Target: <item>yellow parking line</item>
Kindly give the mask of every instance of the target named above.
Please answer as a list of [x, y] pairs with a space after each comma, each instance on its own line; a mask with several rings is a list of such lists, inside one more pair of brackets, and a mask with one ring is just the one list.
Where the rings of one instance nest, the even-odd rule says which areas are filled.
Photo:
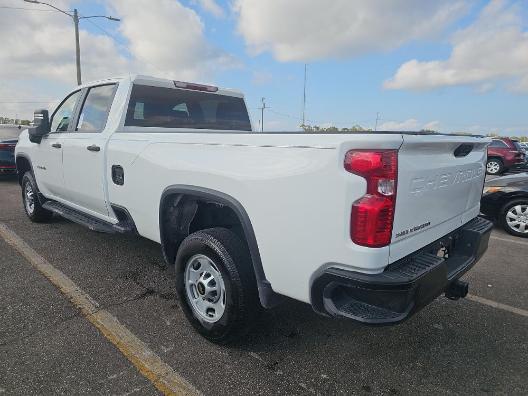
[[37, 253], [18, 236], [4, 224], [0, 222], [0, 236], [24, 257], [36, 269], [61, 291], [102, 334], [107, 339], [118, 348], [121, 352], [138, 370], [144, 376], [153, 383], [158, 390], [167, 395], [200, 395], [201, 393], [177, 373], [143, 342], [132, 333], [109, 312], [100, 308], [98, 303], [94, 300], [63, 273], [54, 267], [50, 263]]
[[496, 302], [485, 298], [474, 295], [469, 294], [465, 297], [472, 301], [505, 311], [516, 314], [521, 316], [528, 317], [528, 311], [523, 309]]

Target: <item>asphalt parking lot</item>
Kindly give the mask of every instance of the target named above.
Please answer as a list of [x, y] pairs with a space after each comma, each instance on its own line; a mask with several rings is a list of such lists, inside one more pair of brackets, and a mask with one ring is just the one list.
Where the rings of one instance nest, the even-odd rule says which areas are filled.
[[[0, 179], [0, 221], [49, 263], [64, 274], [139, 339], [176, 372], [205, 395], [292, 394], [528, 394], [528, 240], [513, 237], [496, 228], [493, 232], [487, 254], [467, 276], [473, 298], [453, 302], [441, 297], [410, 320], [396, 327], [369, 328], [344, 320], [332, 320], [316, 315], [309, 306], [290, 300], [279, 307], [264, 313], [248, 337], [229, 347], [221, 347], [208, 343], [194, 333], [184, 318], [174, 294], [172, 269], [165, 265], [158, 245], [147, 240], [130, 236], [98, 234], [58, 217], [48, 224], [33, 224], [26, 218], [20, 200], [20, 189], [15, 179]], [[160, 389], [146, 376], [53, 285], [13, 247], [0, 237], [0, 394], [158, 394]]]

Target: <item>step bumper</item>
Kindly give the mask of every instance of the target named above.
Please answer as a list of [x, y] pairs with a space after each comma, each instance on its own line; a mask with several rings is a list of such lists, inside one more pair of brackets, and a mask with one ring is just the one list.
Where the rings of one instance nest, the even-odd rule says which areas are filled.
[[[315, 311], [322, 314], [352, 319], [365, 324], [374, 325], [390, 325], [406, 320], [447, 290], [450, 285], [476, 264], [486, 250], [493, 225], [490, 221], [477, 217], [460, 228], [414, 253], [390, 265], [380, 274], [367, 274], [349, 271], [338, 268], [328, 268], [313, 281], [311, 289], [311, 302]], [[438, 252], [445, 248], [449, 253], [447, 257], [439, 257]]]

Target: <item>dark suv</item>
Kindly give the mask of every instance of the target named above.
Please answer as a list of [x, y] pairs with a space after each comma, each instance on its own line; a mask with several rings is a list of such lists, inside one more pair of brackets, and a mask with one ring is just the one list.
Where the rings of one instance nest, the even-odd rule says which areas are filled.
[[494, 138], [488, 147], [487, 174], [497, 175], [502, 173], [511, 168], [524, 165], [525, 161], [525, 154], [518, 141], [507, 138]]
[[16, 174], [16, 169], [14, 153], [16, 144], [19, 136], [21, 132], [21, 126], [11, 125], [0, 125], [0, 176], [6, 174]]

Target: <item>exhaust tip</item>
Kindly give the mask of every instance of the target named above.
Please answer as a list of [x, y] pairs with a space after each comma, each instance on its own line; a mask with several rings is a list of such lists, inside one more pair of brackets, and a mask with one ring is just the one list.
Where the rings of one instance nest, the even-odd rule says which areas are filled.
[[456, 281], [451, 282], [447, 289], [446, 288], [445, 295], [446, 297], [452, 300], [457, 300], [461, 298], [465, 298], [467, 296], [469, 289], [469, 284], [466, 282], [458, 280], [454, 280]]

